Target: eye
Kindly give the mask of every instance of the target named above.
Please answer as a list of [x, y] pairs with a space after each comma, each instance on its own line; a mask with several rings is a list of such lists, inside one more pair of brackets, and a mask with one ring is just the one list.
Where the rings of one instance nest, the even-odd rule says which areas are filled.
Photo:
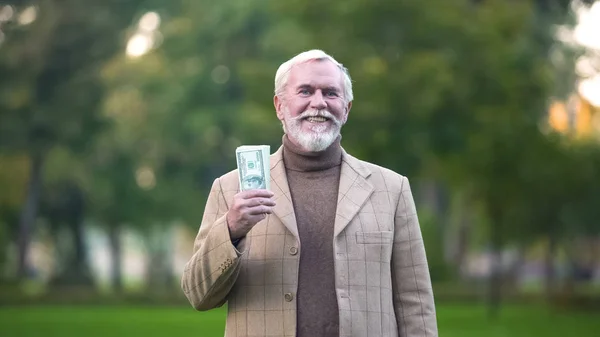
[[301, 89], [297, 92], [301, 95], [306, 96], [311, 94], [311, 91], [309, 89], [303, 88], [305, 89]]
[[339, 96], [337, 92], [333, 91], [327, 91], [325, 94], [326, 96], [331, 97], [337, 97]]

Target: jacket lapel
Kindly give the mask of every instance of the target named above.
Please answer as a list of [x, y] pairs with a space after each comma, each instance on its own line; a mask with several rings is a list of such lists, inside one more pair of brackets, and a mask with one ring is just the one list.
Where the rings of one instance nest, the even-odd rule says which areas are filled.
[[299, 240], [299, 237], [297, 225], [290, 191], [285, 170], [283, 159], [283, 147], [281, 147], [270, 157], [271, 165], [271, 171], [270, 169], [271, 179], [270, 186], [271, 190], [274, 194], [274, 200], [276, 204], [273, 210], [274, 214], [279, 218], [287, 229]]
[[[334, 237], [338, 236], [349, 223], [373, 192], [374, 188], [366, 179], [371, 173], [359, 160], [353, 157], [342, 150], [342, 160], [335, 221], [334, 228]], [[281, 220], [284, 225], [295, 237], [299, 239], [299, 235], [290, 191], [283, 161], [283, 148], [281, 147], [270, 157], [271, 167], [271, 191], [275, 194], [274, 198], [276, 205], [273, 209], [274, 214]]]
[[370, 171], [357, 159], [349, 155], [343, 149], [342, 154], [342, 162], [338, 195], [338, 201], [334, 229], [334, 237], [338, 236], [350, 222], [373, 192], [375, 188], [365, 179], [370, 175]]

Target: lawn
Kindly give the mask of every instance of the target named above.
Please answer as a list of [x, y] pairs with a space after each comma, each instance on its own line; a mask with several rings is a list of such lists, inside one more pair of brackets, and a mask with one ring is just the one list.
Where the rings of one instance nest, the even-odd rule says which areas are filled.
[[[72, 307], [0, 307], [0, 337], [28, 337], [32, 336], [61, 337], [81, 336], [92, 337], [100, 336], [107, 337], [123, 336], [132, 337], [138, 336], [217, 337], [223, 337], [224, 313], [223, 309], [200, 313], [186, 307]], [[554, 337], [575, 336], [579, 337], [598, 336], [600, 331], [600, 316], [596, 313], [552, 313], [543, 307], [523, 306], [506, 306], [498, 322], [490, 323], [485, 317], [485, 312], [482, 307], [463, 305], [438, 305], [438, 313], [440, 337], [530, 337], [535, 336]]]

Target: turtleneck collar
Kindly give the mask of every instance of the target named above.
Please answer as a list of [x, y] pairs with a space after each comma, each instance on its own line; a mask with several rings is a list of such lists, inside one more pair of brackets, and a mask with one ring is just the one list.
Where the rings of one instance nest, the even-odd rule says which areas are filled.
[[324, 170], [341, 165], [341, 157], [342, 153], [341, 144], [341, 136], [338, 136], [334, 142], [329, 147], [322, 151], [318, 152], [312, 152], [306, 151], [291, 141], [285, 133], [282, 140], [283, 146], [283, 158], [285, 167], [290, 170], [307, 172], [312, 171], [319, 171]]

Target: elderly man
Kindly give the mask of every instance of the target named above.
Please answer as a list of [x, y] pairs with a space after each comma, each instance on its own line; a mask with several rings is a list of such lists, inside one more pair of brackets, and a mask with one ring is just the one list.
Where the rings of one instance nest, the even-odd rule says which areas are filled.
[[346, 68], [321, 50], [312, 50], [300, 54], [281, 65], [276, 74], [274, 105], [284, 130], [282, 145], [270, 158], [271, 190], [250, 190], [241, 192], [236, 170], [215, 179], [210, 192], [192, 256], [185, 268], [182, 279], [182, 290], [196, 310], [208, 310], [228, 303], [225, 336], [437, 336], [436, 312], [426, 256], [412, 193], [406, 177], [351, 156], [340, 145], [340, 130], [347, 120], [353, 98], [351, 80]]

